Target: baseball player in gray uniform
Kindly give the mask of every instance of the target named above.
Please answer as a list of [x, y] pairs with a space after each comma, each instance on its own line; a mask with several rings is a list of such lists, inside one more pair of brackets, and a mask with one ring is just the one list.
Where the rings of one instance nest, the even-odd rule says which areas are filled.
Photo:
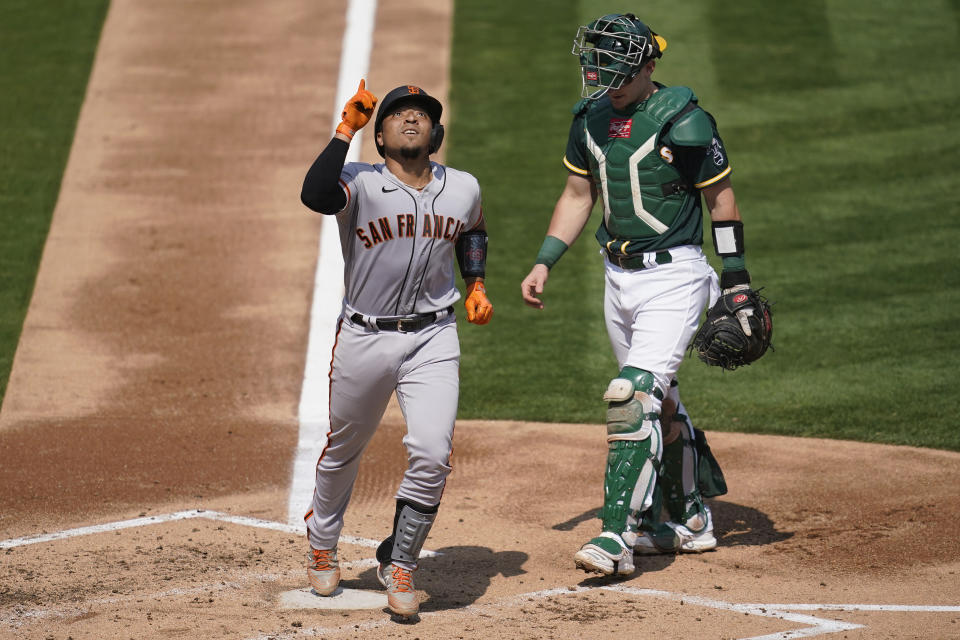
[[317, 465], [312, 507], [305, 516], [310, 547], [308, 578], [315, 592], [328, 596], [336, 590], [340, 577], [337, 547], [362, 452], [378, 426], [391, 394], [395, 392], [408, 429], [404, 440], [409, 463], [396, 494], [396, 510], [391, 533], [377, 549], [378, 577], [387, 590], [389, 608], [400, 616], [416, 615], [420, 604], [411, 576], [436, 515], [450, 467], [452, 439], [458, 404], [460, 350], [453, 305], [459, 298], [454, 271], [455, 258], [468, 289], [465, 304], [468, 322], [486, 325], [494, 312], [483, 287], [487, 241], [478, 182], [472, 175], [429, 161], [443, 139], [441, 103], [416, 86], [400, 86], [387, 93], [376, 113], [374, 135], [383, 163], [344, 162], [353, 134], [368, 123], [378, 99], [361, 82], [358, 91], [346, 104], [336, 134], [309, 169], [300, 198], [312, 210], [337, 217], [343, 255], [345, 291], [330, 371], [330, 432]]

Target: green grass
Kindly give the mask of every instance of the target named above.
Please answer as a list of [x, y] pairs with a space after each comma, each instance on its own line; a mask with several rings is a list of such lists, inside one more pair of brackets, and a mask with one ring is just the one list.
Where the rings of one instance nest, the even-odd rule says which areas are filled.
[[0, 402], [5, 391], [16, 346], [31, 295], [37, 269], [73, 136], [98, 38], [108, 5], [108, 0], [54, 0], [43, 2], [28, 0], [5, 0], [0, 29], [0, 142], [0, 307]]
[[596, 421], [597, 399], [602, 393], [614, 363], [602, 326], [602, 310], [593, 300], [603, 277], [596, 264], [596, 243], [576, 243], [550, 277], [543, 313], [521, 305], [518, 285], [529, 269], [542, 241], [554, 203], [567, 177], [561, 162], [573, 105], [579, 98], [579, 71], [569, 53], [572, 43], [571, 25], [579, 23], [575, 4], [540, 0], [524, 3], [456, 2], [451, 100], [455, 119], [450, 129], [450, 164], [471, 171], [481, 183], [490, 242], [488, 261], [489, 294], [495, 307], [494, 320], [484, 328], [461, 323], [464, 348], [461, 367], [463, 416], [509, 419]]
[[[960, 393], [956, 391], [960, 270], [953, 252], [960, 241], [954, 191], [960, 159], [958, 126], [960, 1], [915, 3], [801, 0], [772, 4], [754, 0], [733, 4], [694, 0], [682, 6], [663, 0], [643, 4], [642, 17], [670, 43], [654, 77], [665, 83], [692, 85], [704, 106], [715, 115], [732, 158], [734, 187], [747, 225], [748, 267], [775, 304], [775, 351], [751, 367], [724, 374], [690, 358], [682, 367], [683, 398], [699, 427], [709, 429], [854, 439], [960, 450]], [[579, 96], [579, 74], [570, 50], [576, 27], [605, 12], [635, 10], [635, 2], [561, 1], [516, 3], [458, 0], [456, 4], [448, 156], [452, 165], [472, 172], [480, 179], [491, 240], [487, 281], [497, 313], [489, 326], [460, 325], [463, 344], [461, 417], [597, 423], [603, 419], [601, 393], [616, 370], [601, 318], [602, 268], [592, 236], [596, 218], [551, 274], [543, 311], [528, 309], [520, 302], [519, 283], [530, 267], [567, 174], [561, 164], [572, 108]], [[0, 26], [0, 285], [0, 396], [6, 382], [108, 1], [9, 2]]]
[[[689, 84], [717, 119], [734, 167], [733, 182], [747, 228], [748, 265], [755, 281], [775, 303], [775, 351], [753, 366], [730, 373], [713, 370], [691, 357], [681, 367], [683, 398], [699, 427], [711, 429], [853, 439], [960, 450], [960, 393], [956, 390], [960, 269], [953, 253], [960, 239], [954, 174], [960, 165], [960, 73], [956, 65], [960, 4], [797, 1], [773, 4], [752, 0], [732, 5], [701, 1], [686, 3], [681, 16], [669, 2], [645, 3], [642, 17], [669, 41], [654, 77], [667, 84]], [[463, 328], [461, 417], [600, 422], [603, 418], [602, 389], [616, 372], [601, 319], [602, 269], [592, 236], [597, 217], [551, 274], [544, 312], [523, 308], [518, 284], [530, 268], [565, 177], [560, 161], [579, 80], [570, 45], [577, 26], [607, 11], [631, 11], [631, 3], [534, 3], [496, 10], [479, 0], [461, 0], [456, 6], [450, 161], [480, 178], [491, 237], [488, 288], [497, 310], [491, 326]]]

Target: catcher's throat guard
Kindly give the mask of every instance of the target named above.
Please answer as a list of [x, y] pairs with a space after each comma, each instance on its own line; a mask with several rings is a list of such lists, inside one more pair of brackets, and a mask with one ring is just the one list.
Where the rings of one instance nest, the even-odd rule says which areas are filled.
[[[702, 361], [711, 366], [719, 366], [729, 371], [750, 364], [763, 356], [771, 345], [773, 327], [771, 306], [766, 298], [757, 291], [747, 288], [723, 294], [708, 312], [704, 322], [695, 335], [690, 347]], [[738, 312], [748, 311], [747, 319], [751, 335], [746, 334], [738, 317]]]

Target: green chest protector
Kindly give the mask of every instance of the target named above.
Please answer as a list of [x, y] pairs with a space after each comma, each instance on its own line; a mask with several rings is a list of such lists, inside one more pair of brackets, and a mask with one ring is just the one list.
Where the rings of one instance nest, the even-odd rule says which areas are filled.
[[597, 181], [604, 208], [604, 227], [610, 240], [620, 242], [610, 250], [627, 253], [626, 243], [658, 237], [677, 225], [687, 223], [681, 218], [695, 209], [699, 215], [699, 207], [691, 207], [689, 200], [700, 196], [671, 162], [673, 146], [707, 146], [713, 138], [713, 129], [709, 116], [698, 107], [696, 97], [688, 87], [663, 87], [629, 114], [615, 111], [608, 99], [592, 104], [586, 112], [584, 120], [584, 134], [591, 172]]

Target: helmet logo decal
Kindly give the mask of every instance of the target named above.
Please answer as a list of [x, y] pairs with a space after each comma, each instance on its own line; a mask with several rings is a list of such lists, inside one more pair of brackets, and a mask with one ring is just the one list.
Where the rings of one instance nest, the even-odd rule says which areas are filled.
[[629, 138], [631, 134], [632, 124], [632, 119], [628, 118], [611, 118], [609, 122], [608, 134], [608, 138]]
[[419, 87], [413, 86], [412, 85], [407, 87], [408, 93], [416, 95], [421, 93], [421, 91]]
[[585, 72], [586, 81], [595, 83], [599, 80], [599, 75], [597, 71], [589, 70]]

